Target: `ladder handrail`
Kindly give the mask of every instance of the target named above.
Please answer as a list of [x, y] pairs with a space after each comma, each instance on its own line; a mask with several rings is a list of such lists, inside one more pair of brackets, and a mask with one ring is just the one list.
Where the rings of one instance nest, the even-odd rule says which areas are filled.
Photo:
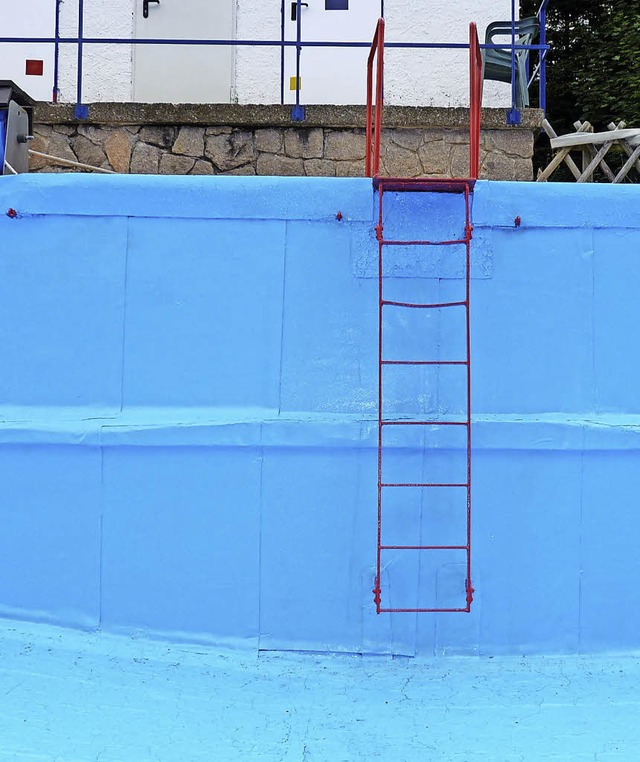
[[[380, 168], [380, 147], [384, 93], [384, 40], [385, 22], [381, 17], [377, 23], [367, 62], [366, 146], [365, 173], [366, 177], [378, 177]], [[474, 180], [478, 178], [479, 168], [480, 133], [482, 89], [482, 59], [476, 24], [472, 21], [469, 26], [469, 70], [470, 92], [469, 121], [470, 147], [469, 178]], [[374, 100], [373, 67], [377, 56], [375, 95]]]
[[[377, 176], [379, 172], [380, 156], [380, 140], [383, 104], [384, 50], [384, 37], [385, 21], [381, 17], [377, 23], [367, 62], [367, 96], [366, 119], [366, 160], [365, 173], [367, 177]], [[373, 99], [373, 64], [377, 56], [375, 103]], [[375, 107], [375, 125], [371, 123], [374, 115]]]
[[472, 21], [469, 26], [470, 105], [469, 112], [470, 146], [469, 178], [478, 179], [479, 169], [480, 132], [482, 91], [482, 57], [478, 38], [477, 25]]

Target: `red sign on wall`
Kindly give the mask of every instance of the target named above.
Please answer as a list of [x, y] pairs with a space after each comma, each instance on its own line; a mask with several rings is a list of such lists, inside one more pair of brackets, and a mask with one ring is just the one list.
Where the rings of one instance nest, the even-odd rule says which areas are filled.
[[26, 59], [26, 75], [35, 76], [42, 76], [44, 72], [44, 61], [42, 60]]

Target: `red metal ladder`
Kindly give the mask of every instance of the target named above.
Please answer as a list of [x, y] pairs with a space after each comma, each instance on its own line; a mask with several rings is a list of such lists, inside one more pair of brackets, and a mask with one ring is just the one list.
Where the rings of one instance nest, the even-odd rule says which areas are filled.
[[[379, 249], [378, 268], [379, 319], [378, 332], [378, 516], [376, 576], [373, 590], [377, 613], [394, 612], [469, 612], [474, 592], [471, 580], [471, 365], [470, 342], [470, 251], [472, 232], [470, 201], [474, 180], [423, 180], [384, 178], [375, 178], [374, 182], [379, 198], [379, 214], [376, 235]], [[420, 606], [412, 607], [384, 607], [382, 601], [381, 576], [385, 551], [459, 551], [465, 553], [466, 575], [464, 592], [466, 604], [455, 607]], [[383, 433], [385, 427], [420, 426], [429, 427], [452, 426], [464, 427], [466, 434], [466, 478], [464, 482], [384, 482], [383, 460], [385, 453]], [[466, 541], [459, 545], [415, 544], [409, 545], [385, 544], [382, 531], [384, 514], [385, 494], [388, 490], [411, 489], [415, 488], [441, 490], [466, 490]], [[384, 254], [387, 247], [461, 246], [465, 246], [464, 265], [464, 299], [435, 303], [408, 302], [386, 299], [384, 285]], [[383, 394], [385, 369], [391, 366], [463, 366], [466, 370], [466, 388], [465, 415], [462, 421], [437, 418], [430, 420], [412, 420], [385, 415]], [[385, 312], [387, 308], [416, 310], [465, 309], [465, 342], [466, 352], [464, 359], [403, 359], [385, 356]], [[463, 194], [465, 210], [464, 237], [450, 240], [389, 240], [384, 238], [384, 191], [397, 193], [408, 192], [442, 192]]]
[[[469, 24], [469, 72], [470, 94], [469, 123], [469, 179], [416, 179], [379, 177], [384, 84], [384, 19], [379, 19], [367, 63], [366, 175], [372, 178], [379, 197], [379, 212], [376, 233], [379, 249], [378, 283], [379, 309], [378, 370], [378, 512], [376, 573], [373, 591], [377, 613], [390, 612], [470, 612], [474, 591], [471, 579], [471, 363], [470, 340], [470, 282], [472, 225], [471, 220], [470, 199], [479, 171], [480, 130], [482, 89], [482, 60], [475, 23]], [[416, 427], [464, 427], [466, 434], [466, 477], [463, 482], [384, 482], [384, 458], [383, 431], [393, 427]], [[390, 552], [397, 554], [407, 551], [429, 552], [446, 551], [463, 552], [465, 557], [464, 606], [427, 606], [403, 607], [383, 606], [381, 577], [383, 569], [383, 554]], [[464, 544], [384, 544], [383, 527], [385, 496], [389, 490], [401, 490], [411, 488], [434, 490], [466, 490], [466, 536]], [[463, 366], [466, 370], [466, 414], [463, 420], [446, 420], [442, 418], [431, 420], [411, 420], [385, 417], [383, 406], [383, 393], [385, 368], [401, 365]], [[412, 302], [386, 299], [384, 289], [384, 256], [386, 247], [461, 246], [465, 246], [464, 285], [464, 299], [434, 303]], [[385, 311], [390, 308], [422, 311], [465, 309], [465, 341], [466, 351], [464, 359], [443, 359], [430, 358], [405, 360], [385, 356], [384, 325]], [[384, 238], [384, 192], [439, 192], [463, 194], [465, 214], [463, 237], [451, 240], [390, 240]]]

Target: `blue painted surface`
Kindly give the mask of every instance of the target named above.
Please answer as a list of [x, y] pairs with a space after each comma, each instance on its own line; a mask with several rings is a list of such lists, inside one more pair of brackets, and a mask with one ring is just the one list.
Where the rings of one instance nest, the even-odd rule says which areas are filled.
[[[637, 303], [640, 188], [479, 182], [473, 200], [472, 332], [474, 439], [474, 605], [471, 615], [375, 615], [372, 597], [376, 531], [377, 308], [375, 202], [370, 182], [362, 179], [105, 177], [32, 175], [0, 180], [0, 210], [17, 209], [18, 219], [0, 216], [0, 471], [2, 475], [0, 615], [93, 629], [275, 649], [344, 650], [371, 653], [550, 653], [638, 649], [640, 644], [636, 510], [640, 415], [635, 387]], [[397, 298], [456, 299], [462, 286], [459, 253], [399, 251], [385, 265], [388, 288]], [[461, 558], [389, 555], [382, 588], [395, 601], [450, 600], [460, 594]], [[385, 380], [388, 408], [398, 414], [459, 413], [465, 385], [453, 370], [410, 370]], [[427, 535], [451, 543], [463, 533], [464, 508], [452, 493], [427, 503], [424, 495], [405, 495], [385, 517], [384, 533], [394, 543]], [[457, 315], [391, 314], [386, 329], [397, 356], [458, 356], [462, 348]], [[440, 194], [388, 196], [389, 229], [433, 236], [457, 230], [459, 198]], [[459, 441], [417, 435], [391, 444], [386, 468], [408, 473], [457, 473], [461, 455]]]
[[398, 659], [344, 655], [243, 652], [71, 631], [49, 626], [0, 622], [0, 757], [11, 762], [61, 762], [98, 759], [102, 762], [211, 762], [212, 756], [225, 762], [314, 762], [376, 760], [446, 762], [565, 762], [633, 762], [640, 744], [640, 657], [628, 655], [552, 656], [427, 659]]

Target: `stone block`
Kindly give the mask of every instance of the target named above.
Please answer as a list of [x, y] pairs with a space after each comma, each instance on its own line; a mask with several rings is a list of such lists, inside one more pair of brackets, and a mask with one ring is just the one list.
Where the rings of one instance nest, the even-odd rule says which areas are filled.
[[450, 156], [452, 147], [446, 143], [442, 137], [437, 141], [431, 141], [426, 143], [421, 146], [418, 152], [418, 156], [422, 167], [422, 173], [426, 176], [431, 176], [435, 174], [442, 175], [447, 175], [450, 170]]
[[532, 165], [530, 160], [514, 157], [496, 152], [492, 152], [482, 157], [482, 162], [480, 176], [483, 178], [495, 180], [523, 180], [528, 181], [532, 180]]
[[104, 145], [105, 151], [111, 167], [115, 172], [124, 174], [128, 173], [131, 159], [133, 137], [127, 130], [121, 128], [113, 131], [107, 139]]
[[410, 150], [390, 141], [385, 141], [381, 157], [384, 174], [395, 177], [415, 177], [422, 174], [422, 167], [416, 151]]
[[[79, 161], [69, 145], [68, 140], [65, 136], [53, 133], [46, 142], [46, 147], [43, 152], [47, 153], [53, 156], [58, 157], [72, 161]], [[79, 171], [79, 169], [59, 164], [50, 159], [44, 159], [32, 156], [31, 159], [38, 159], [45, 163], [41, 168], [48, 172], [71, 171]], [[33, 150], [41, 150], [31, 143], [30, 148]]]
[[444, 132], [442, 128], [425, 128], [420, 130], [422, 137], [422, 143], [437, 142], [442, 141], [444, 137]]
[[51, 173], [55, 174], [64, 173], [79, 172], [83, 170], [65, 165], [59, 165], [49, 164], [51, 165], [46, 165], [41, 169], [36, 171], [39, 173]]
[[310, 176], [336, 176], [336, 163], [333, 161], [325, 159], [309, 159], [304, 162], [305, 175]]
[[[49, 143], [48, 138], [40, 134], [36, 134], [33, 141], [29, 145], [30, 149], [44, 153], [49, 153], [48, 147]], [[48, 165], [48, 160], [44, 158], [32, 155], [29, 155], [29, 171], [37, 171], [42, 169]]]
[[[105, 141], [108, 135], [107, 130], [101, 128], [93, 125], [79, 124], [77, 127], [77, 134], [84, 137], [97, 145], [102, 145]], [[64, 134], [71, 134], [73, 133], [68, 133], [64, 132]]]
[[340, 161], [336, 162], [336, 176], [341, 177], [365, 177], [365, 171], [364, 158], [363, 160], [353, 161]]
[[236, 131], [230, 134], [211, 135], [206, 138], [205, 154], [220, 172], [225, 172], [253, 162], [256, 156], [253, 133], [242, 131]]
[[531, 159], [515, 158], [514, 161], [514, 180], [519, 181], [533, 181], [533, 164]]
[[257, 175], [284, 176], [301, 176], [305, 174], [304, 167], [304, 163], [302, 159], [296, 159], [284, 156], [280, 156], [268, 154], [260, 154], [257, 161]]
[[285, 154], [292, 158], [301, 158], [306, 159], [317, 158], [321, 158], [323, 154], [324, 140], [323, 130], [319, 128], [293, 128], [285, 130], [284, 134]]
[[459, 144], [469, 144], [469, 130], [450, 130], [448, 129], [443, 131], [445, 142], [452, 145]]
[[96, 167], [100, 167], [106, 159], [106, 155], [102, 148], [94, 143], [86, 137], [82, 135], [78, 135], [72, 142], [72, 147], [78, 161]]
[[451, 162], [449, 171], [451, 177], [469, 177], [470, 161], [470, 155], [468, 141], [467, 144], [455, 144], [451, 146]]
[[222, 173], [220, 173], [229, 176], [249, 176], [256, 175], [256, 171], [253, 165], [248, 164]]
[[181, 127], [172, 149], [173, 153], [196, 158], [204, 156], [204, 128], [200, 127]]
[[142, 127], [139, 133], [140, 140], [145, 143], [162, 148], [171, 148], [175, 140], [178, 128], [174, 126], [166, 125], [160, 126], [146, 126]]
[[271, 128], [273, 129], [259, 129], [255, 131], [256, 147], [258, 152], [278, 154], [284, 152], [284, 138], [282, 129]]
[[[102, 146], [111, 132], [109, 128], [104, 128], [89, 124], [79, 124], [76, 129], [70, 132], [62, 130], [55, 130], [65, 135], [72, 135], [75, 131], [79, 135], [86, 138], [98, 146]], [[56, 128], [63, 126], [58, 124]]]
[[34, 125], [34, 136], [49, 137], [53, 132], [53, 127], [50, 125]]
[[215, 126], [208, 126], [205, 131], [206, 136], [227, 135], [231, 134], [233, 130], [231, 127]]
[[415, 129], [393, 129], [389, 130], [383, 130], [382, 135], [382, 140], [388, 143], [392, 143], [405, 149], [416, 152], [423, 141], [423, 135], [421, 130]]
[[324, 154], [324, 158], [342, 161], [349, 161], [364, 160], [365, 156], [366, 142], [366, 138], [363, 131], [358, 130], [354, 132], [336, 131], [327, 132], [325, 136]]
[[173, 154], [169, 153], [163, 153], [160, 158], [159, 173], [166, 175], [184, 175], [188, 174], [195, 164], [195, 160], [193, 157]]
[[157, 174], [159, 168], [160, 152], [159, 148], [142, 142], [138, 142], [133, 150], [130, 167], [130, 172], [136, 174]]
[[533, 154], [534, 141], [532, 132], [527, 130], [495, 130], [487, 131], [486, 136], [488, 150], [498, 151], [508, 155], [525, 159], [530, 159]]
[[209, 161], [202, 159], [198, 159], [195, 163], [189, 174], [194, 175], [214, 175], [213, 167]]

